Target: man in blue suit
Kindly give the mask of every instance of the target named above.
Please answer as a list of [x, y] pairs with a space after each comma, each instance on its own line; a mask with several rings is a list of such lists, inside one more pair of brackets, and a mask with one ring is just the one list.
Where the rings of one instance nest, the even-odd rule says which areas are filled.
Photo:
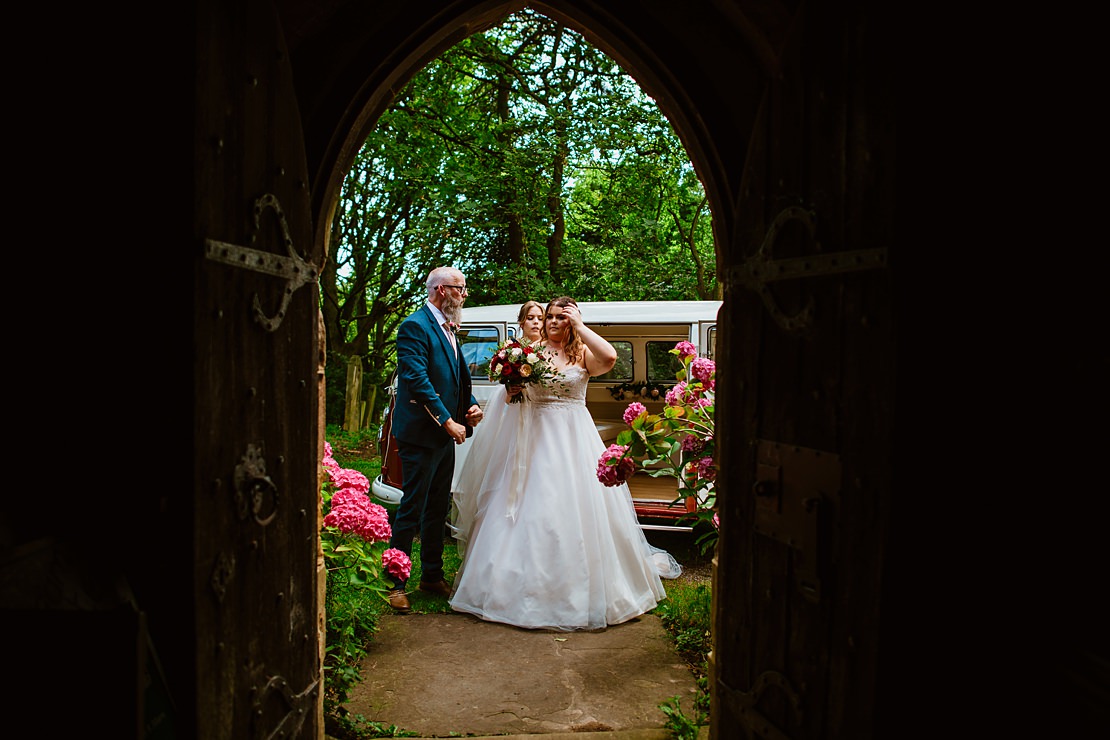
[[[411, 555], [414, 538], [419, 532], [421, 569], [420, 590], [449, 597], [452, 585], [446, 581], [443, 566], [445, 529], [451, 501], [450, 487], [454, 469], [455, 445], [463, 443], [484, 416], [472, 393], [471, 378], [454, 333], [461, 320], [461, 307], [468, 293], [464, 274], [454, 267], [437, 267], [427, 277], [427, 303], [401, 323], [397, 337], [397, 394], [391, 430], [397, 440], [403, 478], [403, 495], [395, 515], [390, 546]], [[391, 577], [390, 605], [397, 613], [411, 612], [405, 581]]]

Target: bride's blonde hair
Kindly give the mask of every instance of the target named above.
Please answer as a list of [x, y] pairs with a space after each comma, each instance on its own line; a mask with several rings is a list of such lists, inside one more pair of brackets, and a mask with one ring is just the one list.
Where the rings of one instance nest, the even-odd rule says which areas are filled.
[[[573, 325], [568, 324], [563, 349], [569, 361], [575, 365], [583, 358], [583, 344]], [[577, 302], [569, 296], [561, 296], [550, 301], [544, 312], [544, 321], [541, 330], [541, 336], [543, 340], [547, 340], [546, 316], [552, 306], [558, 306], [564, 308], [570, 305], [578, 306]]]

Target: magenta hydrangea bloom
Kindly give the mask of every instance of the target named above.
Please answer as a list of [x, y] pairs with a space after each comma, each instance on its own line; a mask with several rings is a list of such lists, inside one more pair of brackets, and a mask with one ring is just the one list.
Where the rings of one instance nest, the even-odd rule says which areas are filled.
[[624, 412], [623, 417], [624, 422], [630, 426], [635, 419], [647, 412], [646, 406], [639, 402], [630, 403]]
[[704, 382], [708, 381], [715, 373], [715, 361], [704, 357], [696, 357], [691, 362], [689, 366], [689, 372], [692, 377]]
[[687, 385], [685, 381], [679, 381], [677, 384], [667, 391], [665, 398], [666, 404], [670, 406], [677, 406], [682, 404]]
[[325, 441], [325, 453], [322, 460], [323, 466], [330, 471], [330, 470], [334, 470], [338, 471], [340, 469], [340, 465], [335, 460], [333, 456], [333, 450], [330, 444]]
[[704, 448], [705, 443], [700, 438], [693, 434], [688, 434], [683, 439], [681, 445], [682, 451], [697, 454]]
[[411, 571], [412, 563], [410, 558], [407, 554], [400, 550], [395, 548], [389, 548], [384, 551], [382, 555], [382, 564], [386, 571], [395, 578], [402, 581], [408, 580]]
[[370, 483], [367, 477], [359, 471], [351, 469], [341, 469], [337, 471], [329, 471], [329, 475], [333, 484], [338, 488], [352, 488], [362, 493], [367, 493], [370, 489]]
[[324, 518], [323, 524], [328, 527], [333, 527], [345, 534], [350, 534], [359, 532], [365, 524], [369, 516], [368, 512], [359, 506], [347, 505], [348, 506], [333, 507]]
[[[597, 474], [598, 480], [608, 487], [617, 486], [627, 481], [635, 472], [635, 461], [623, 455], [628, 450], [627, 446], [611, 444], [600, 457], [597, 468]], [[619, 462], [611, 463], [618, 460]]]
[[366, 494], [354, 488], [348, 487], [339, 490], [332, 496], [331, 503], [331, 509], [347, 506], [355, 506], [368, 511], [373, 504]]
[[715, 512], [713, 516], [712, 520], [714, 527], [719, 529], [719, 518], [718, 513]]
[[716, 479], [716, 470], [714, 466], [714, 462], [712, 457], [702, 457], [697, 463], [697, 474], [699, 479], [711, 481]]
[[370, 543], [388, 541], [391, 536], [391, 527], [388, 520], [388, 513], [385, 508], [377, 504], [371, 503], [365, 521], [358, 531], [359, 536]]
[[675, 348], [678, 352], [679, 359], [685, 360], [687, 357], [696, 356], [697, 352], [696, 347], [691, 343], [687, 341], [682, 341], [676, 344]]

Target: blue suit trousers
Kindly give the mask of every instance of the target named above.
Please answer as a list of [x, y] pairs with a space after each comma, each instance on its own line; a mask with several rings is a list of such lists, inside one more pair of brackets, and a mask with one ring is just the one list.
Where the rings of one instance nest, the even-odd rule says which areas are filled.
[[[411, 557], [414, 538], [419, 533], [420, 543], [421, 580], [429, 583], [444, 579], [443, 558], [446, 524], [451, 502], [451, 482], [453, 475], [455, 456], [455, 443], [431, 447], [398, 443], [404, 480], [403, 495], [398, 507], [393, 525], [390, 546], [401, 550]], [[404, 588], [404, 582], [390, 576], [395, 588]]]

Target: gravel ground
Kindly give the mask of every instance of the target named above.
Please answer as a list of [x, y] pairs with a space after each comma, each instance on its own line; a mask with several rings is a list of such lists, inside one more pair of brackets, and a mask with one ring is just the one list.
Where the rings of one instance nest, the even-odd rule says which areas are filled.
[[702, 582], [711, 583], [712, 579], [712, 552], [701, 554], [700, 549], [696, 542], [696, 535], [692, 533], [674, 532], [647, 530], [645, 534], [650, 544], [668, 551], [683, 567], [683, 574], [673, 581], [696, 583]]

